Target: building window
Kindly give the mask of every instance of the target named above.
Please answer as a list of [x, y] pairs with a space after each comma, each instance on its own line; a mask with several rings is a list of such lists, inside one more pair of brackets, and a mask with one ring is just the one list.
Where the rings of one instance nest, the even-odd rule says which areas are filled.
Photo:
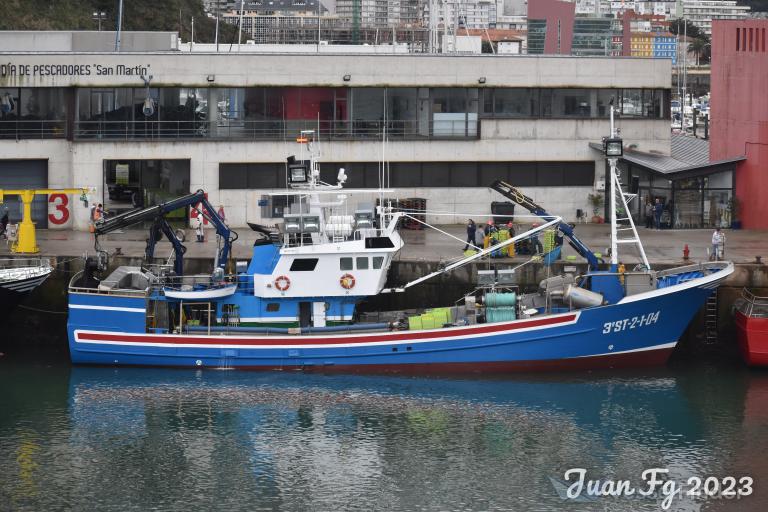
[[0, 87], [0, 139], [31, 139], [64, 138], [66, 134], [67, 104], [64, 98], [65, 92], [64, 88], [8, 88]]
[[219, 166], [219, 189], [266, 189], [281, 188], [285, 183], [285, 164], [281, 163], [221, 163]]

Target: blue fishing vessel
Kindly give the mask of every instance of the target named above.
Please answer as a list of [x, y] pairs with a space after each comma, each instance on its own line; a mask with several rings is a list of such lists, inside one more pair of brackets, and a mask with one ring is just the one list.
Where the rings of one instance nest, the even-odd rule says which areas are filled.
[[[278, 230], [252, 225], [262, 236], [255, 243], [250, 261], [230, 263], [230, 249], [237, 236], [220, 220], [202, 190], [170, 202], [101, 221], [95, 228], [99, 258], [87, 261], [84, 271], [74, 276], [69, 287], [69, 347], [73, 363], [223, 368], [415, 373], [496, 372], [581, 369], [664, 364], [689, 323], [719, 283], [733, 272], [732, 262], [708, 262], [659, 271], [651, 269], [631, 217], [618, 217], [617, 211], [629, 212], [630, 195], [622, 192], [615, 164], [623, 143], [614, 136], [604, 141], [611, 166], [611, 260], [605, 263], [580, 241], [571, 225], [550, 214], [515, 187], [500, 180], [491, 187], [529, 210], [541, 224], [410, 282], [387, 289], [387, 270], [404, 243], [397, 229], [403, 218], [414, 216], [380, 201], [380, 205], [350, 204], [357, 191], [342, 188], [347, 175], [341, 169], [335, 184], [322, 183], [317, 161], [289, 158], [287, 169], [288, 190], [275, 194], [292, 196], [294, 207]], [[555, 247], [566, 240], [588, 262], [588, 271], [545, 278], [535, 292], [523, 293], [494, 273], [486, 282], [448, 307], [424, 308], [418, 311], [383, 311], [363, 316], [358, 309], [362, 302], [381, 293], [406, 293], [413, 286], [546, 232], [554, 233]], [[98, 237], [115, 229], [152, 220], [146, 260], [151, 262], [156, 241], [164, 234], [174, 246], [174, 266], [118, 267], [102, 279], [107, 260], [98, 246]], [[217, 230], [218, 249], [212, 273], [191, 275], [183, 273], [183, 245], [165, 220], [165, 214], [182, 207], [193, 207], [208, 218]], [[636, 245], [642, 264], [626, 272], [618, 264], [618, 246]]]

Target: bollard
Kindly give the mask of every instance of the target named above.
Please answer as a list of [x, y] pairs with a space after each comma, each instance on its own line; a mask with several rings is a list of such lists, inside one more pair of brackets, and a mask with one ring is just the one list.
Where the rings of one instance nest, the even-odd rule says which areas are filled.
[[688, 245], [689, 244], [685, 244], [683, 251], [683, 256], [684, 260], [688, 260], [689, 259], [690, 251]]

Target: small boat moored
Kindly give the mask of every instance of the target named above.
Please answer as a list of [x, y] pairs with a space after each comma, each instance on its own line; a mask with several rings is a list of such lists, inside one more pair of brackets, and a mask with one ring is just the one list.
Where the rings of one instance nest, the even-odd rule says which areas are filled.
[[49, 277], [53, 270], [49, 260], [45, 258], [5, 258], [0, 260], [0, 307], [3, 311], [7, 312], [13, 309], [32, 291]]
[[737, 335], [742, 356], [747, 364], [751, 366], [768, 366], [768, 297], [757, 296], [745, 288], [742, 292], [742, 297], [738, 299], [734, 306], [735, 323], [737, 327]]

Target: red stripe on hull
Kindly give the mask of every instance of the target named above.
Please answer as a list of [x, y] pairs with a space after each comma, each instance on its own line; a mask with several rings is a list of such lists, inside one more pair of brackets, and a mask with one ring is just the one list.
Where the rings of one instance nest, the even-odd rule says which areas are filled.
[[415, 376], [462, 375], [482, 375], [536, 372], [565, 372], [606, 369], [644, 367], [653, 366], [662, 366], [666, 364], [674, 348], [663, 349], [599, 356], [554, 360], [498, 362], [448, 363], [408, 364], [334, 365], [300, 366], [234, 366], [239, 370], [270, 370], [293, 371], [299, 370], [307, 372], [359, 374], [391, 374]]
[[228, 335], [224, 336], [200, 337], [155, 335], [155, 336], [100, 333], [77, 333], [77, 341], [117, 341], [127, 343], [151, 343], [217, 345], [251, 345], [256, 346], [338, 344], [380, 342], [413, 341], [413, 340], [439, 338], [443, 336], [468, 336], [501, 332], [506, 332], [535, 327], [553, 326], [570, 322], [576, 319], [575, 313], [559, 317], [520, 321], [509, 323], [488, 325], [468, 328], [454, 328], [431, 332], [417, 331], [410, 331], [402, 333], [354, 336], [341, 332], [330, 338], [313, 335], [296, 335], [292, 337], [237, 337]]

